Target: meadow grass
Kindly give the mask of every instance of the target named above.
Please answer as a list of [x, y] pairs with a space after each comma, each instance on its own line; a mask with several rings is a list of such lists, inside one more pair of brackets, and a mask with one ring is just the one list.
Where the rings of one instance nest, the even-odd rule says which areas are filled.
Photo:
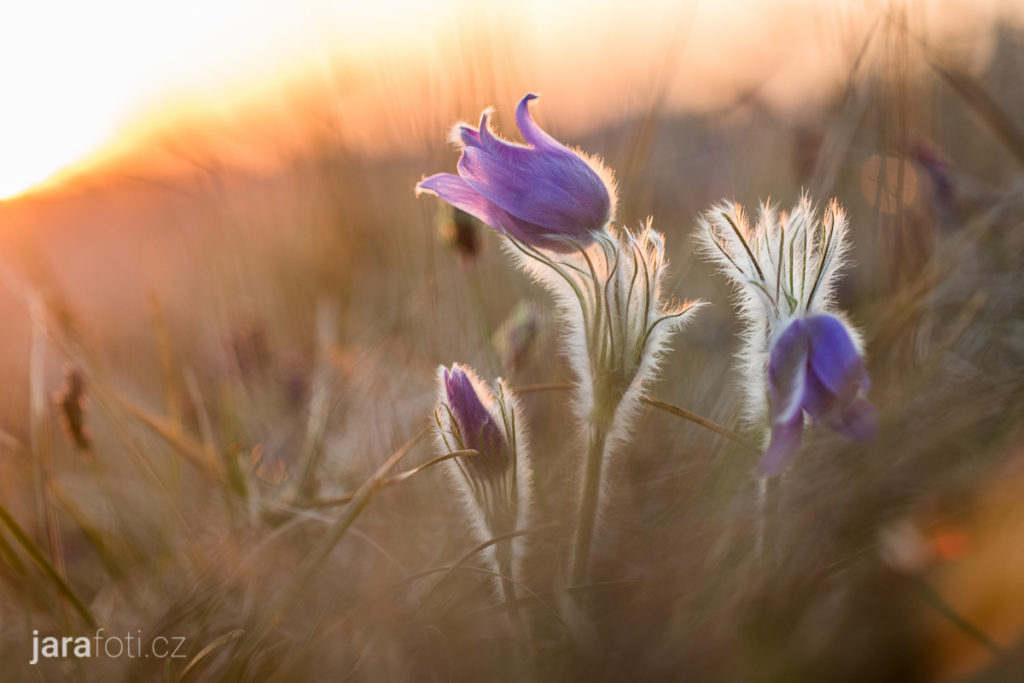
[[[603, 155], [621, 183], [618, 223], [635, 229], [651, 213], [671, 263], [664, 292], [711, 303], [674, 343], [636, 410], [636, 424], [609, 463], [585, 582], [569, 580], [583, 444], [571, 401], [573, 379], [552, 299], [515, 268], [488, 227], [471, 223], [482, 249], [469, 253], [439, 239], [452, 219], [439, 202], [412, 196], [420, 176], [455, 164], [441, 129], [431, 153], [364, 158], [329, 132], [276, 173], [257, 176], [204, 166], [167, 189], [113, 181], [70, 199], [26, 198], [48, 223], [35, 232], [2, 235], [7, 383], [0, 391], [0, 679], [57, 681], [368, 680], [1016, 681], [1024, 670], [1024, 431], [1024, 189], [1020, 148], [1024, 123], [1024, 38], [1008, 25], [1001, 28], [987, 69], [973, 73], [920, 40], [905, 14], [882, 12], [825, 109], [780, 115], [753, 94], [712, 115], [672, 114], [655, 92], [648, 110], [571, 142]], [[820, 203], [835, 195], [848, 212], [854, 264], [838, 284], [837, 299], [863, 332], [881, 434], [867, 446], [812, 429], [772, 504], [769, 561], [754, 552], [759, 530], [755, 475], [761, 436], [745, 429], [734, 361], [738, 328], [727, 284], [697, 255], [696, 216], [723, 196], [750, 205], [770, 196], [790, 205], [805, 187]], [[457, 361], [508, 380], [529, 426], [534, 484], [531, 519], [522, 527], [479, 542], [431, 444], [436, 368]], [[182, 657], [53, 658], [30, 666], [32, 633], [91, 637], [99, 627], [110, 636], [183, 637]], [[506, 87], [502, 58], [480, 59], [471, 85], [448, 93], [460, 110], [438, 112], [438, 120], [468, 118]], [[538, 317], [517, 354], [504, 354], [492, 335], [522, 300]], [[490, 548], [525, 548], [508, 600], [498, 597]]]

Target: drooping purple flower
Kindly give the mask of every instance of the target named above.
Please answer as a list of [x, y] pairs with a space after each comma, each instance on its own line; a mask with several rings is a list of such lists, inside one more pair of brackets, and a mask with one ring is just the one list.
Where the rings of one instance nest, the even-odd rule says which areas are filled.
[[760, 475], [768, 477], [779, 474], [796, 454], [802, 439], [805, 412], [815, 421], [854, 441], [863, 442], [872, 439], [878, 431], [878, 421], [875, 409], [864, 397], [870, 384], [863, 360], [857, 350], [845, 325], [833, 315], [822, 314], [793, 319], [781, 333], [771, 349], [768, 371], [771, 421], [771, 437], [769, 445], [759, 464]]
[[614, 196], [609, 174], [600, 164], [561, 144], [538, 126], [531, 116], [528, 103], [538, 95], [526, 94], [516, 108], [516, 122], [527, 145], [513, 143], [494, 136], [488, 125], [490, 110], [483, 111], [478, 129], [459, 123], [452, 133], [463, 149], [457, 166], [458, 174], [440, 173], [423, 179], [417, 186], [417, 192], [428, 191], [483, 221], [500, 232], [506, 233], [531, 246], [563, 252], [574, 251], [573, 242], [585, 245], [593, 241], [593, 235], [611, 221], [614, 210]]
[[478, 456], [466, 460], [467, 464], [475, 473], [486, 476], [492, 475], [497, 476], [506, 469], [510, 461], [507, 442], [503, 433], [491, 413], [483, 403], [471, 379], [465, 370], [459, 365], [454, 365], [449, 369], [444, 369], [443, 376], [447, 407], [455, 424], [460, 447], [478, 451]]

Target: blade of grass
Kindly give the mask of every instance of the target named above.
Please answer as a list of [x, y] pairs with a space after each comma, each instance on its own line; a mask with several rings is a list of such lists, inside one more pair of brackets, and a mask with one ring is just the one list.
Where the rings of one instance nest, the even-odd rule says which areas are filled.
[[646, 404], [686, 420], [690, 421], [733, 441], [752, 453], [760, 453], [761, 449], [729, 429], [697, 414], [669, 403], [644, 396], [641, 401]]
[[[100, 531], [92, 526], [87, 520], [72, 498], [65, 493], [61, 488], [55, 486], [54, 491], [61, 508], [79, 530], [97, 557], [106, 569], [111, 578], [125, 586], [131, 586], [128, 575], [121, 567], [118, 558], [118, 553], [108, 546]], [[143, 559], [135, 556], [135, 560]]]
[[1000, 657], [1005, 653], [1004, 649], [987, 634], [952, 608], [932, 586], [922, 579], [914, 578], [913, 582], [923, 600], [938, 613], [948, 620], [963, 633], [985, 647], [996, 657]]
[[[380, 483], [381, 488], [389, 486], [405, 481], [416, 474], [437, 464], [456, 457], [471, 457], [479, 453], [473, 449], [465, 449], [451, 452], [445, 455], [435, 457], [423, 464], [387, 478]], [[328, 499], [310, 501], [305, 507], [318, 508], [347, 504], [355, 498], [357, 491], [349, 494]]]
[[150, 292], [148, 299], [159, 358], [159, 364], [163, 381], [165, 412], [168, 417], [168, 421], [182, 432], [181, 399], [181, 391], [179, 386], [178, 375], [175, 368], [174, 355], [170, 340], [170, 336], [162, 306], [155, 293]]
[[[699, 425], [724, 437], [754, 453], [760, 453], [762, 449], [756, 446], [731, 430], [715, 422], [690, 411], [660, 400], [642, 396], [641, 401], [648, 405]], [[573, 388], [571, 384], [563, 383], [552, 383], [550, 384], [538, 384], [524, 385], [513, 389], [514, 394], [522, 394], [549, 391], [567, 391]]]
[[51, 581], [59, 593], [66, 598], [90, 628], [97, 628], [97, 623], [88, 609], [38, 547], [24, 531], [4, 506], [0, 505], [0, 521], [39, 568]]
[[1001, 106], [989, 93], [979, 81], [969, 74], [948, 63], [944, 63], [933, 54], [927, 54], [926, 58], [931, 68], [943, 78], [981, 118], [995, 135], [1021, 164], [1024, 165], [1024, 134], [1017, 127]]
[[18, 439], [5, 430], [0, 429], [0, 448], [4, 448], [13, 453], [20, 454], [27, 452], [26, 446]]
[[189, 662], [178, 679], [179, 683], [186, 681], [199, 671], [199, 667], [209, 655], [219, 648], [235, 640], [244, 634], [243, 629], [234, 629], [223, 634], [214, 640], [197, 653]]
[[147, 427], [155, 434], [163, 439], [183, 456], [202, 474], [213, 483], [222, 484], [225, 478], [224, 469], [221, 463], [209, 460], [206, 448], [187, 434], [180, 432], [175, 424], [167, 419], [151, 413], [115, 391], [111, 390], [110, 395], [123, 410]]
[[280, 619], [308, 585], [314, 575], [368, 504], [390, 472], [430, 431], [425, 428], [396, 450], [357, 491], [343, 513], [335, 522], [318, 547], [310, 553], [296, 571], [289, 583], [273, 602], [255, 621], [253, 625], [239, 641], [226, 680], [236, 680], [241, 678], [249, 660], [263, 639]]
[[39, 519], [44, 521], [48, 545], [54, 568], [59, 574], [64, 575], [65, 571], [60, 529], [56, 514], [52, 486], [53, 471], [51, 446], [49, 438], [48, 415], [45, 392], [45, 369], [47, 332], [45, 304], [39, 292], [32, 292], [28, 301], [28, 305], [32, 331], [29, 364], [29, 417], [30, 447], [32, 452], [37, 496], [37, 512]]
[[[160, 302], [155, 292], [150, 292], [148, 298], [153, 328], [158, 354], [164, 394], [164, 409], [169, 425], [178, 435], [185, 432], [182, 420], [179, 380], [175, 369], [174, 356], [171, 345], [169, 332]], [[176, 460], [172, 462], [171, 478], [176, 487], [180, 481], [181, 473], [181, 462]]]
[[484, 542], [479, 544], [467, 552], [456, 561], [439, 579], [431, 588], [428, 593], [432, 593], [451, 576], [451, 574], [462, 567], [477, 554], [497, 543], [537, 532], [541, 530], [557, 526], [559, 522], [548, 523], [525, 529], [511, 531], [494, 537]]
[[336, 302], [319, 301], [317, 309], [316, 324], [317, 349], [307, 425], [301, 460], [303, 468], [295, 490], [294, 500], [296, 504], [300, 505], [314, 495], [316, 486], [316, 472], [323, 454], [327, 420], [332, 400], [330, 350], [337, 345], [338, 307]]

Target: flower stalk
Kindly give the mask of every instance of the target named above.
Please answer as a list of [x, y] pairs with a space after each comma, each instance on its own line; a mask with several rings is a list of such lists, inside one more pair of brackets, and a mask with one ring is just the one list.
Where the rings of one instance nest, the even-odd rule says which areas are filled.
[[509, 238], [510, 251], [518, 260], [520, 267], [544, 285], [555, 296], [566, 331], [567, 355], [578, 381], [574, 401], [586, 444], [582, 466], [577, 511], [577, 526], [570, 571], [571, 585], [579, 585], [587, 580], [592, 559], [593, 540], [599, 521], [608, 463], [628, 436], [646, 387], [656, 377], [659, 360], [666, 351], [672, 334], [684, 326], [703, 302], [669, 303], [660, 288], [667, 266], [663, 237], [648, 224], [636, 232], [606, 227], [594, 234], [590, 245], [575, 244], [575, 252], [550, 252]]
[[586, 582], [591, 547], [596, 521], [603, 463], [605, 459], [605, 449], [606, 437], [610, 424], [595, 419], [590, 426], [579, 507], [579, 516], [571, 568], [570, 585], [577, 586]]
[[756, 556], [763, 559], [772, 535], [781, 484], [775, 481], [798, 455], [807, 418], [857, 442], [872, 440], [879, 426], [875, 410], [865, 397], [870, 385], [863, 357], [863, 345], [858, 333], [835, 305], [835, 286], [848, 252], [846, 215], [833, 199], [821, 217], [806, 194], [790, 212], [779, 213], [773, 206], [763, 205], [755, 225], [750, 224], [741, 206], [723, 203], [706, 212], [700, 220], [705, 253], [734, 284], [740, 315], [746, 325], [740, 357], [747, 423], [765, 436], [765, 447], [758, 465], [758, 514], [755, 545]]

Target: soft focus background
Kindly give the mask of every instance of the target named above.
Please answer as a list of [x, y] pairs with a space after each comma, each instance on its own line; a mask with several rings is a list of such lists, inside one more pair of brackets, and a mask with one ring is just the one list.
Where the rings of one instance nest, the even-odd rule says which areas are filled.
[[[1024, 10], [1015, 2], [754, 1], [603, 3], [309, 2], [41, 3], [3, 9], [0, 35], [0, 450], [0, 657], [3, 680], [437, 680], [1017, 681], [1024, 678]], [[524, 393], [546, 526], [531, 532], [528, 583], [537, 595], [522, 602], [537, 635], [527, 647], [507, 641], [503, 618], [446, 476], [434, 466], [349, 505], [352, 495], [429, 423], [435, 367], [459, 360], [520, 387], [570, 382], [549, 297], [510, 265], [491, 231], [412, 191], [423, 174], [454, 170], [458, 153], [445, 141], [450, 125], [494, 105], [497, 130], [516, 139], [511, 108], [525, 92], [542, 92], [534, 115], [557, 138], [603, 158], [619, 181], [619, 222], [633, 228], [649, 215], [667, 238], [674, 295], [713, 303], [678, 340], [651, 395], [736, 429], [735, 326], [727, 284], [693, 253], [695, 216], [722, 198], [790, 206], [805, 188], [820, 204], [835, 195], [851, 216], [854, 260], [839, 301], [865, 333], [882, 435], [863, 449], [815, 431], [783, 485], [768, 561], [755, 559], [755, 456], [693, 423], [649, 408], [618, 462], [598, 543], [599, 580], [586, 588], [594, 613], [591, 648], [575, 646], [559, 615], [580, 452], [564, 389]], [[32, 635], [92, 635], [91, 618], [111, 634], [185, 636], [187, 658], [59, 660], [29, 666]], [[429, 439], [408, 447], [396, 472], [431, 460]]]

